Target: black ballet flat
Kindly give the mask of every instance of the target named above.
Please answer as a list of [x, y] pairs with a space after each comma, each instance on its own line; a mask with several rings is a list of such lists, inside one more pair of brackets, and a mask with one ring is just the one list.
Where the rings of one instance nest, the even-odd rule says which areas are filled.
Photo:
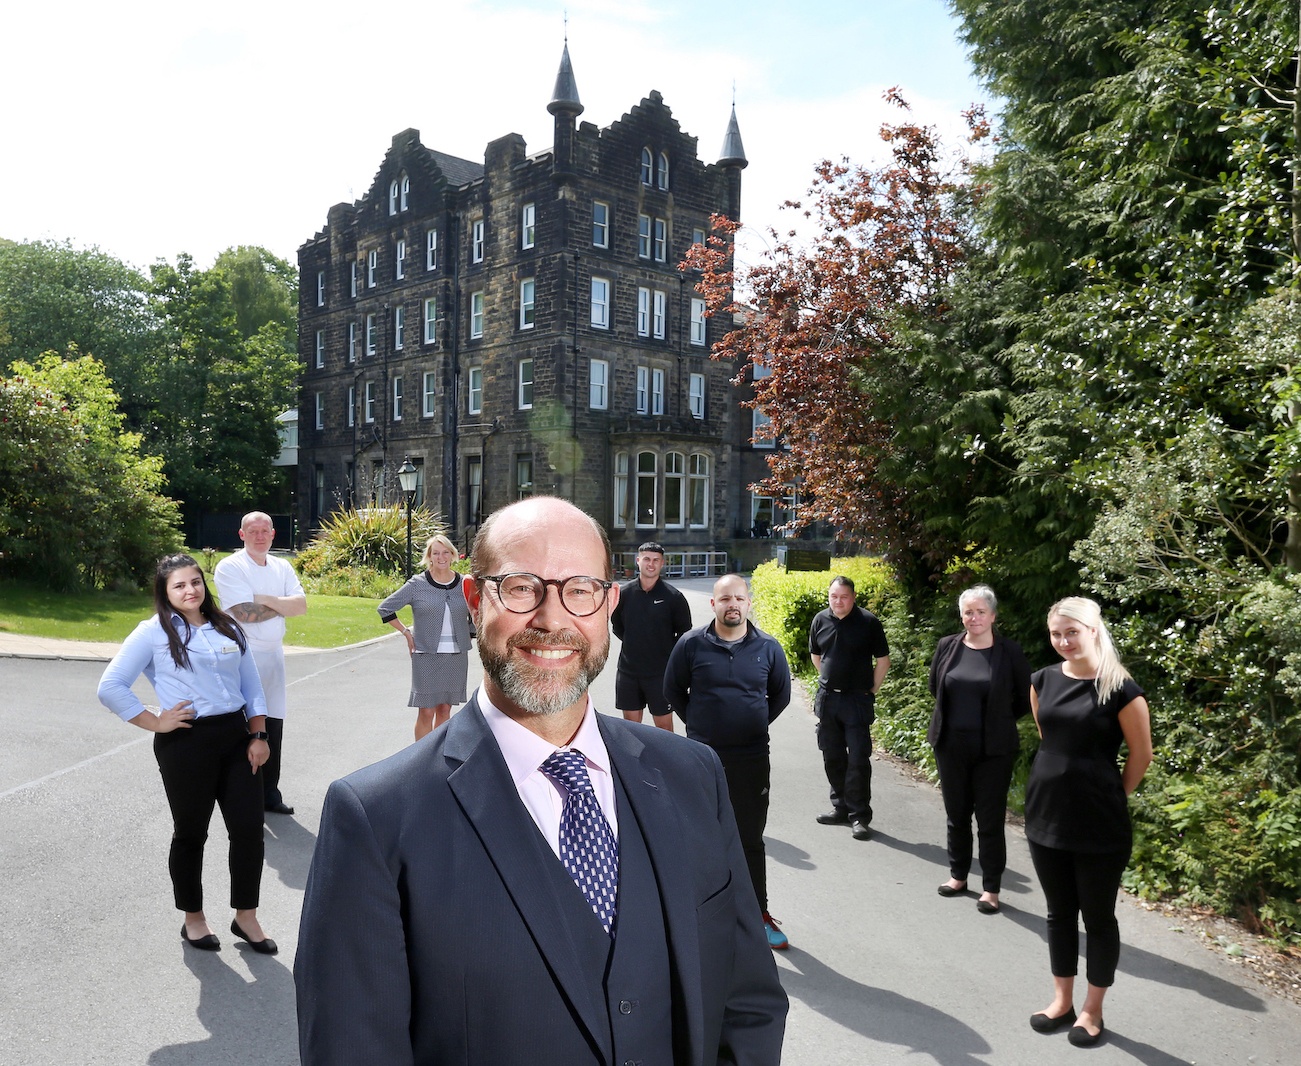
[[977, 901], [977, 909], [979, 913], [986, 915], [995, 915], [999, 913], [1001, 904], [982, 899]]
[[1068, 1033], [1068, 1041], [1075, 1047], [1091, 1047], [1097, 1045], [1102, 1039], [1105, 1028], [1101, 1019], [1099, 1019], [1099, 1031], [1095, 1034], [1090, 1034], [1086, 1028], [1082, 1025], [1073, 1026]]
[[181, 930], [181, 939], [188, 945], [199, 950], [210, 951], [216, 951], [220, 950], [220, 943], [215, 934], [210, 933], [196, 939], [192, 939], [187, 936], [186, 927], [183, 923]]
[[968, 892], [966, 881], [960, 888], [955, 888], [945, 883], [940, 884], [937, 888], [938, 895], [945, 898], [951, 898], [964, 895]]
[[1045, 1034], [1053, 1033], [1064, 1027], [1073, 1025], [1077, 1018], [1076, 1012], [1072, 1006], [1066, 1013], [1056, 1017], [1052, 1017], [1044, 1013], [1033, 1014], [1030, 1019], [1030, 1026], [1037, 1032]]
[[238, 925], [236, 920], [232, 919], [230, 927], [232, 934], [248, 943], [255, 952], [272, 956], [278, 952], [278, 947], [272, 939], [268, 938], [257, 941], [252, 940]]

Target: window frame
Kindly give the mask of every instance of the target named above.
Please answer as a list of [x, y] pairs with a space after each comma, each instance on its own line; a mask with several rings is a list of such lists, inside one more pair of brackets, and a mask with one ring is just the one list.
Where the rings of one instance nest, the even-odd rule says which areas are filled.
[[698, 420], [703, 420], [705, 416], [706, 404], [706, 378], [703, 373], [691, 372], [689, 376], [689, 410], [692, 416]]
[[613, 506], [612, 528], [627, 529], [628, 509], [629, 462], [627, 451], [620, 451], [615, 454], [614, 461], [612, 508]]
[[636, 366], [635, 382], [635, 410], [637, 414], [645, 415], [649, 413], [649, 384], [650, 380], [649, 367], [644, 365]]
[[325, 332], [322, 328], [315, 331], [315, 367], [322, 370], [325, 366]]
[[667, 262], [667, 221], [660, 218], [654, 218], [654, 259], [658, 262]]
[[535, 366], [533, 357], [524, 357], [517, 362], [517, 410], [532, 410], [534, 403], [534, 378]]
[[434, 271], [438, 269], [438, 232], [437, 228], [427, 229], [426, 236], [426, 267], [427, 271]]
[[609, 361], [604, 359], [589, 358], [589, 408], [593, 410], [608, 410], [609, 400]]
[[398, 212], [399, 181], [395, 178], [390, 182], [389, 197], [389, 206], [388, 213], [390, 217], [396, 216]]
[[655, 339], [662, 340], [666, 338], [666, 319], [667, 293], [663, 290], [655, 290], [653, 298], [652, 329], [652, 334]]
[[[658, 488], [659, 472], [658, 455], [654, 451], [643, 450], [638, 452], [635, 472], [633, 473], [635, 490], [633, 504], [634, 527], [640, 529], [658, 529]], [[649, 521], [642, 521], [643, 487], [648, 487], [650, 496]], [[643, 469], [642, 458], [649, 458], [651, 462], [650, 470]]]
[[403, 421], [404, 378], [402, 374], [394, 374], [391, 379], [391, 421], [396, 422]]
[[[590, 325], [594, 328], [606, 330], [610, 329], [610, 325], [612, 298], [612, 281], [608, 278], [593, 275], [591, 279], [590, 290], [590, 311], [589, 315]], [[603, 298], [598, 301], [598, 285], [603, 291]], [[600, 313], [598, 317], [598, 308]]]
[[357, 299], [360, 268], [360, 265], [356, 259], [350, 261], [350, 298]]
[[404, 349], [405, 313], [405, 306], [402, 304], [398, 304], [394, 307], [393, 322], [394, 335], [393, 342], [395, 351], [400, 351]]
[[481, 414], [483, 409], [483, 366], [472, 366], [467, 369], [467, 412], [472, 415]]
[[375, 381], [372, 379], [365, 382], [364, 398], [363, 403], [363, 421], [367, 424], [373, 424], [375, 420]]
[[409, 176], [405, 173], [401, 176], [400, 199], [399, 210], [403, 212], [407, 211], [409, 206], [410, 180]]
[[[663, 528], [668, 529], [682, 529], [686, 527], [687, 519], [687, 477], [686, 456], [681, 452], [674, 450], [666, 453], [663, 457], [663, 485]], [[677, 521], [671, 520], [671, 501], [676, 496]]]
[[666, 152], [662, 151], [658, 154], [656, 161], [656, 186], [659, 190], [667, 191], [669, 187], [669, 160]]
[[436, 345], [438, 341], [437, 330], [437, 297], [425, 297], [423, 304], [423, 343]]
[[395, 280], [405, 280], [405, 264], [406, 242], [405, 238], [398, 238], [395, 243]]
[[638, 214], [638, 257], [644, 259], [651, 259], [651, 216], [646, 214]]
[[[592, 218], [592, 246], [608, 250], [609, 246], [610, 222], [610, 205], [606, 202], [594, 200]], [[603, 209], [604, 217], [603, 221], [598, 222], [597, 218], [598, 208]]]
[[326, 300], [326, 271], [319, 269], [317, 279], [317, 307], [324, 307]]
[[[516, 453], [514, 464], [515, 481], [514, 485], [515, 499], [520, 500], [532, 497], [535, 493], [534, 470], [534, 456], [530, 453]], [[523, 476], [527, 470], [527, 477]]]
[[647, 287], [639, 287], [638, 292], [637, 325], [637, 335], [647, 338], [650, 334], [651, 290]]
[[705, 346], [707, 341], [707, 325], [706, 304], [704, 300], [694, 296], [691, 300], [691, 319], [690, 342], [693, 346]]
[[324, 393], [319, 391], [314, 393], [315, 415], [315, 429], [319, 431], [324, 429]]
[[653, 155], [649, 146], [644, 146], [641, 151], [640, 166], [641, 184], [648, 187], [653, 187], [654, 173], [654, 164]]
[[650, 415], [655, 416], [663, 416], [665, 412], [665, 371], [661, 368], [651, 368], [651, 406]]
[[373, 288], [377, 285], [378, 249], [370, 249], [367, 254], [367, 288]]
[[421, 418], [431, 418], [436, 416], [437, 380], [437, 372], [427, 370], [422, 373], [422, 389]]
[[519, 289], [519, 329], [531, 329], [535, 328], [536, 312], [536, 279], [532, 277], [521, 279]]
[[481, 219], [472, 220], [471, 229], [471, 262], [480, 263], [484, 262], [485, 242], [485, 221]]
[[[690, 529], [708, 529], [710, 519], [711, 491], [712, 480], [710, 455], [703, 452], [692, 452], [688, 461], [688, 482], [687, 522]], [[696, 512], [697, 488], [699, 488], [700, 516], [698, 522]]]
[[356, 423], [356, 410], [357, 396], [355, 383], [349, 386], [348, 390], [346, 428], [353, 428]]
[[485, 304], [485, 294], [483, 289], [470, 293], [470, 310], [469, 333], [470, 339], [481, 339], [484, 334]]
[[366, 315], [366, 355], [373, 358], [377, 352], [376, 317], [375, 313], [371, 312]]
[[350, 319], [348, 323], [348, 364], [355, 364], [356, 360], [357, 338], [357, 323], [356, 319]]
[[536, 244], [536, 204], [531, 202], [523, 205], [521, 216], [521, 246], [523, 250], [533, 249]]

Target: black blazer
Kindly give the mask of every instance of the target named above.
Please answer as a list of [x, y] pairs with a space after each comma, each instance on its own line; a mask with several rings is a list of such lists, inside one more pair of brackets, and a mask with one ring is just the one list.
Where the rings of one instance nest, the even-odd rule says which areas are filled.
[[[356, 1063], [569, 1066], [612, 1061], [608, 1006], [592, 993], [591, 975], [584, 972], [549, 865], [558, 862], [520, 800], [503, 757], [474, 699], [432, 736], [330, 785], [305, 895], [295, 968], [303, 1066]], [[598, 714], [598, 724], [629, 809], [619, 808], [619, 823], [636, 818], [658, 885], [671, 974], [674, 1062], [688, 1066], [733, 1062], [747, 1066], [777, 1066], [788, 1004], [763, 932], [719, 761], [711, 749], [660, 730]]]
[[[1018, 643], [995, 633], [991, 662], [991, 685], [984, 717], [984, 755], [1014, 754], [1019, 748], [1019, 737], [1016, 721], [1030, 712], [1030, 666]], [[941, 742], [945, 727], [945, 709], [943, 705], [943, 679], [961, 652], [964, 632], [943, 637], [939, 642], [931, 663], [929, 686], [935, 705], [927, 736], [928, 742], [934, 747]]]

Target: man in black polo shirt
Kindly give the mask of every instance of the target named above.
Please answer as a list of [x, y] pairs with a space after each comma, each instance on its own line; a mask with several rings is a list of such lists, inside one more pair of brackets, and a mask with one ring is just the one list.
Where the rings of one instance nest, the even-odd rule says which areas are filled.
[[836, 576], [831, 583], [828, 594], [829, 608], [816, 615], [809, 630], [809, 652], [820, 677], [815, 703], [818, 742], [830, 787], [831, 811], [816, 817], [820, 824], [850, 826], [855, 840], [870, 839], [871, 805], [871, 726], [875, 717], [874, 698], [889, 669], [889, 649], [884, 630], [876, 615], [856, 606], [854, 582], [846, 576]]
[[665, 669], [677, 640], [692, 627], [690, 608], [683, 593], [659, 578], [665, 563], [664, 549], [658, 542], [646, 542], [639, 546], [637, 557], [638, 577], [621, 586], [619, 601], [611, 615], [612, 632], [622, 642], [617, 665], [615, 684], [615, 705], [626, 720], [642, 722], [644, 709], [649, 705], [656, 726], [674, 732], [673, 716], [664, 696]]

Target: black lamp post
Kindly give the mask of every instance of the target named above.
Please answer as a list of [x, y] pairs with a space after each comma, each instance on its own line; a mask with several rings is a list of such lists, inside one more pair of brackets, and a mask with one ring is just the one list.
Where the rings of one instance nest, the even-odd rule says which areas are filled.
[[397, 475], [401, 489], [406, 498], [407, 522], [406, 576], [409, 580], [412, 575], [412, 507], [417, 488], [418, 476], [418, 469], [411, 461], [409, 456], [404, 456], [403, 462], [397, 471]]

